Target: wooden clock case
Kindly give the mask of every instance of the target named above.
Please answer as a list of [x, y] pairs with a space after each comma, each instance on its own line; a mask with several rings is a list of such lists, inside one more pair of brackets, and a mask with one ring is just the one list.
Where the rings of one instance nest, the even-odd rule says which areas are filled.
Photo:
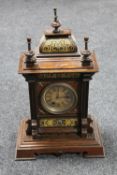
[[[24, 53], [20, 56], [19, 67], [19, 73], [23, 75], [28, 83], [29, 91], [30, 105], [31, 117], [27, 118], [24, 118], [21, 122], [18, 134], [16, 149], [16, 160], [25, 159], [34, 159], [41, 154], [54, 154], [56, 155], [64, 153], [82, 153], [86, 157], [104, 157], [104, 149], [102, 141], [99, 127], [96, 120], [88, 114], [88, 105], [89, 83], [95, 73], [99, 71], [98, 65], [96, 60], [96, 56], [94, 52], [89, 54], [87, 43], [89, 39], [85, 38], [85, 51], [80, 54], [79, 47], [76, 52], [76, 46], [74, 46], [75, 53], [40, 53], [39, 49], [41, 47], [36, 48], [34, 52], [31, 50], [30, 39], [28, 39], [28, 54]], [[63, 114], [52, 114], [46, 111], [41, 104], [41, 96], [43, 89], [49, 85], [57, 82], [69, 84], [76, 92], [78, 96], [78, 103], [74, 109], [70, 110]], [[45, 36], [49, 34], [57, 36], [57, 39], [61, 37], [61, 32], [46, 31]], [[55, 19], [53, 24], [54, 30], [58, 30], [60, 23]], [[68, 36], [71, 35], [69, 30], [64, 30], [64, 34]], [[54, 125], [49, 127], [49, 124]], [[42, 47], [40, 50], [43, 50]]]

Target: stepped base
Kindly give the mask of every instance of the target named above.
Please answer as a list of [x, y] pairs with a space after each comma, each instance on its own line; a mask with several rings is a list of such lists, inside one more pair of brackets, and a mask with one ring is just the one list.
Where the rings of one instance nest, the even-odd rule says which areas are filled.
[[39, 139], [37, 140], [32, 138], [32, 136], [27, 136], [25, 130], [26, 132], [27, 126], [27, 122], [26, 124], [27, 119], [25, 119], [21, 121], [20, 127], [17, 139], [16, 152], [16, 160], [21, 160], [36, 159], [41, 154], [53, 154], [57, 155], [65, 153], [80, 153], [85, 157], [104, 157], [104, 149], [103, 145], [99, 128], [97, 122], [93, 119], [92, 125], [94, 129], [93, 137], [83, 138], [76, 136], [78, 137], [73, 137], [65, 138], [67, 137], [51, 138], [47, 138]]

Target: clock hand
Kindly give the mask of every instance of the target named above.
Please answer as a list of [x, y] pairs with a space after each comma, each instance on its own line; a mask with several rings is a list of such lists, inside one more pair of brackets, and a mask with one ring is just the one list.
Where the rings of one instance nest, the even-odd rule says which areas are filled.
[[59, 86], [58, 88], [58, 99], [59, 97]]
[[59, 98], [69, 98], [69, 96], [59, 96]]
[[59, 88], [58, 86], [57, 91], [56, 98], [59, 98]]

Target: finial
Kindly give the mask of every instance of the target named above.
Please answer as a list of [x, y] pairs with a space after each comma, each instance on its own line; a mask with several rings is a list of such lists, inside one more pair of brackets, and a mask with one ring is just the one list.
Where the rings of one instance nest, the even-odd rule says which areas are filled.
[[57, 13], [57, 9], [55, 8], [53, 9], [54, 13], [54, 20], [51, 25], [54, 29], [53, 32], [54, 33], [59, 33], [61, 31], [58, 29], [61, 25], [58, 19]]
[[56, 8], [52, 9], [54, 10], [54, 21], [57, 21], [57, 16], [58, 18], [57, 13], [57, 9]]
[[89, 37], [84, 37], [85, 48], [86, 49], [82, 51], [82, 56], [83, 54], [82, 61], [82, 65], [85, 66], [89, 66], [91, 62], [91, 59], [88, 57], [92, 54], [91, 53], [88, 49], [88, 45]]
[[29, 36], [27, 39], [28, 49], [29, 50], [25, 53], [26, 57], [26, 65], [27, 67], [30, 66], [34, 65], [35, 61], [36, 63], [36, 58], [34, 57], [34, 53], [31, 49], [31, 39]]
[[27, 39], [28, 49], [28, 51], [31, 51], [31, 38], [29, 36]]
[[89, 37], [84, 37], [85, 46], [85, 50], [88, 50], [88, 43]]

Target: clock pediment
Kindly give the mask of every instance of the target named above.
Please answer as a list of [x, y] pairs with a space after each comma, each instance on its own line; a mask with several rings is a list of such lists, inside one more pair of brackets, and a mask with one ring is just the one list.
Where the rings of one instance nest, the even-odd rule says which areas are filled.
[[35, 65], [28, 67], [27, 68], [25, 61], [26, 63], [26, 58], [25, 54], [22, 54], [20, 58], [19, 66], [19, 70], [17, 71], [21, 74], [35, 74], [46, 73], [50, 73], [71, 72], [77, 72], [81, 73], [90, 72], [95, 73], [99, 71], [99, 69], [98, 64], [96, 60], [96, 56], [94, 52], [93, 52], [91, 56], [91, 58], [92, 62], [90, 66], [82, 66], [82, 62], [81, 61], [82, 57], [74, 57], [70, 56], [63, 58], [65, 57], [60, 57], [52, 58], [54, 57], [44, 58], [38, 58], [36, 59], [37, 63]]

